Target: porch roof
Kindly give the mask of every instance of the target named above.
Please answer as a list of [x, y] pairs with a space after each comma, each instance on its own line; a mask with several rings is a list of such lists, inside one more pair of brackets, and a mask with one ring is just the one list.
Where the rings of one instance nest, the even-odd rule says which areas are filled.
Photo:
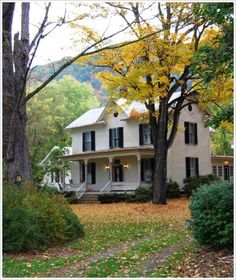
[[59, 157], [59, 158], [63, 160], [74, 161], [81, 159], [88, 158], [86, 159], [93, 158], [104, 158], [118, 156], [124, 156], [141, 154], [146, 155], [152, 155], [154, 154], [154, 150], [152, 146], [138, 146], [136, 147], [132, 147], [118, 148], [110, 149], [95, 151], [84, 152], [75, 154], [66, 155]]

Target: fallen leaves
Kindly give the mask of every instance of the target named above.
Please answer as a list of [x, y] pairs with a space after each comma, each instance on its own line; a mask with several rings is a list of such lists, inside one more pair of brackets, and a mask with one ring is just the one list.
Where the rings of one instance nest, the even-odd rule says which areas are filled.
[[195, 250], [192, 256], [187, 255], [182, 261], [181, 259], [181, 265], [179, 265], [176, 271], [180, 276], [185, 277], [203, 278], [208, 277], [206, 278], [219, 277], [233, 277], [233, 255], [229, 255], [224, 252], [209, 252], [203, 249], [195, 249]]
[[173, 223], [179, 222], [184, 223], [190, 216], [188, 208], [188, 201], [185, 197], [180, 199], [175, 199], [169, 200], [167, 205], [158, 205], [151, 203], [123, 203], [101, 204], [77, 204], [71, 206], [74, 212], [78, 216], [80, 220], [84, 225], [93, 223], [95, 226], [100, 223], [104, 224], [113, 222], [120, 223], [118, 222], [127, 223], [137, 223], [150, 221], [151, 222], [164, 222]]

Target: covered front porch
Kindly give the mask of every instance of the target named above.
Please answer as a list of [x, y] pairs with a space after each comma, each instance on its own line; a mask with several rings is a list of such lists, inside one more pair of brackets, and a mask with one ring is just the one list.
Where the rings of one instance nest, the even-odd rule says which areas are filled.
[[78, 199], [86, 193], [100, 193], [98, 194], [113, 192], [133, 192], [138, 186], [150, 186], [152, 181], [153, 155], [153, 147], [133, 147], [131, 148], [118, 148], [110, 150], [97, 151], [80, 153], [81, 154], [74, 154], [61, 157], [62, 160], [67, 161], [72, 161], [72, 168], [71, 183], [67, 184], [63, 183], [63, 191], [75, 191]]

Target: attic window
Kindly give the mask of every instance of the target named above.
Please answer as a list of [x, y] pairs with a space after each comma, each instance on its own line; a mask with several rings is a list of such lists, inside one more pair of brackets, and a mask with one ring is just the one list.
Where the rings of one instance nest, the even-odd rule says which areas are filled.
[[118, 116], [118, 112], [114, 112], [113, 116], [116, 117]]
[[188, 109], [191, 113], [192, 109], [192, 105], [189, 104], [188, 107]]

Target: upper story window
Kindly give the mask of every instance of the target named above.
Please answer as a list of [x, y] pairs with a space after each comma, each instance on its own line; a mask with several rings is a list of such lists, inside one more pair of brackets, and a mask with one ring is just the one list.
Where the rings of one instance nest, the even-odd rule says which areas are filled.
[[144, 145], [153, 144], [152, 134], [151, 130], [151, 126], [147, 124], [140, 124], [139, 127], [139, 139], [140, 145]]
[[199, 175], [199, 159], [194, 157], [186, 157], [186, 177], [190, 177]]
[[95, 131], [88, 131], [90, 132], [85, 132], [81, 135], [83, 135], [83, 151], [91, 151], [95, 150]]
[[184, 123], [185, 127], [185, 143], [188, 144], [198, 144], [197, 127], [197, 123], [186, 122]]
[[119, 147], [122, 148], [123, 146], [123, 127], [121, 127], [117, 128], [109, 129], [109, 143], [110, 149]]

